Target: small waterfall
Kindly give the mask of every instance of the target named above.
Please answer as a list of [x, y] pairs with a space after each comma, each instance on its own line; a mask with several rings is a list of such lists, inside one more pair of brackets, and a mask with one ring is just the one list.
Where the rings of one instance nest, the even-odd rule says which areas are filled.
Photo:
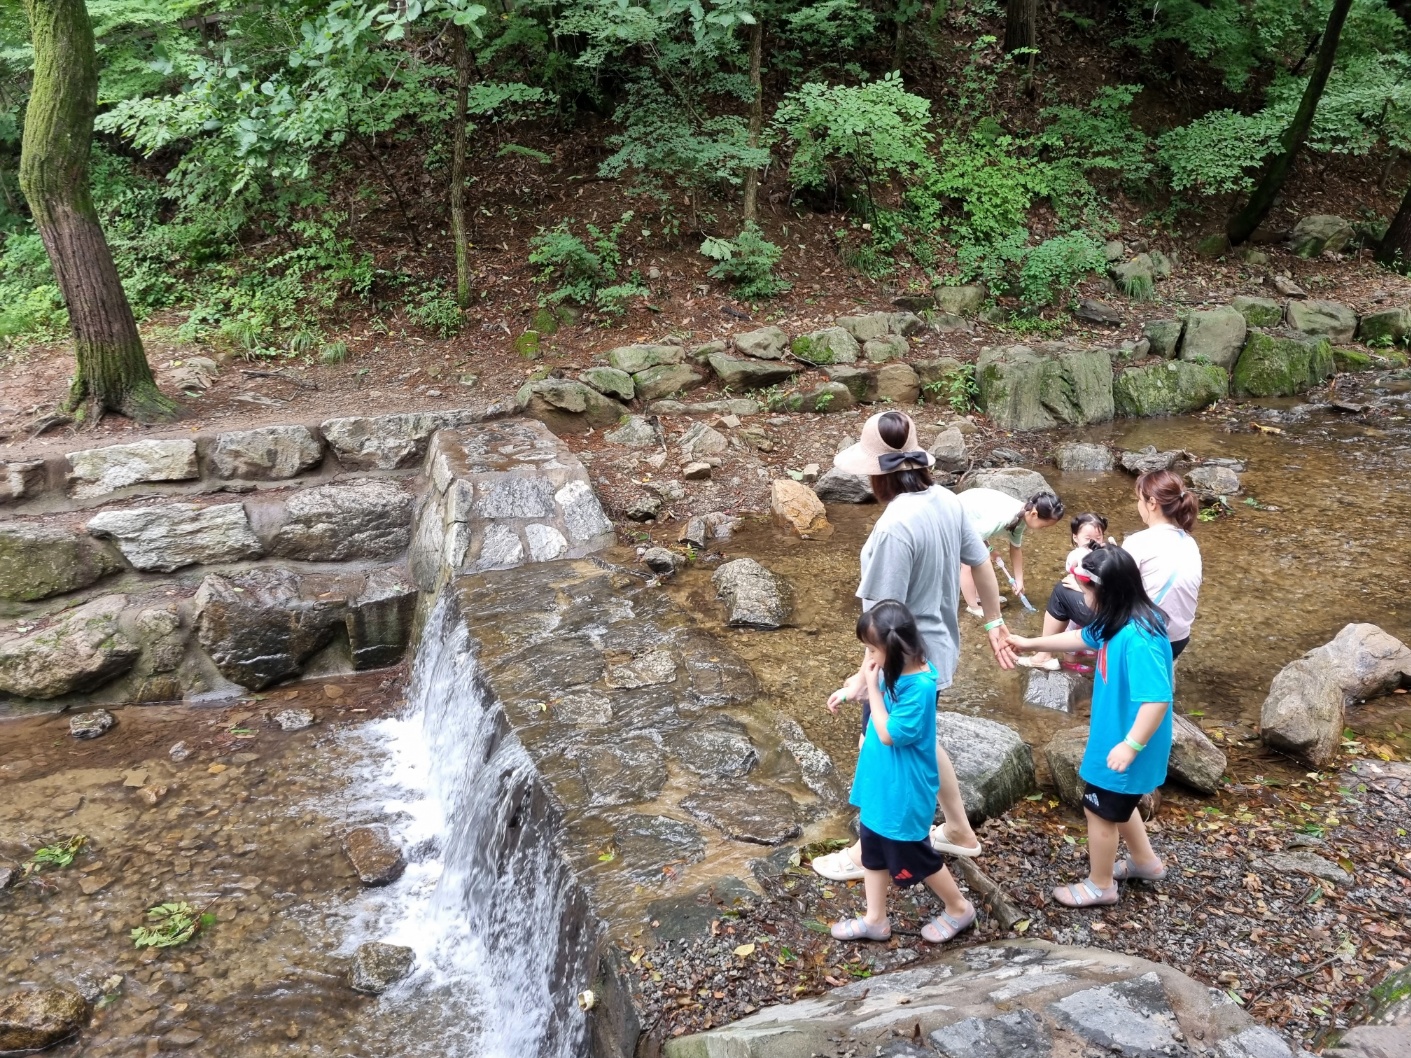
[[400, 1053], [465, 1058], [578, 1058], [587, 1052], [586, 1019], [576, 1004], [596, 936], [596, 923], [561, 851], [561, 830], [524, 747], [510, 730], [499, 704], [489, 699], [465, 628], [447, 591], [428, 618], [414, 667], [405, 715], [368, 724], [360, 732], [370, 757], [387, 761], [373, 780], [372, 798], [388, 816], [408, 852], [408, 873], [381, 898], [371, 892], [358, 939], [376, 939], [415, 948], [418, 967], [411, 978], [384, 998], [384, 1004], [413, 1008], [419, 1037]]

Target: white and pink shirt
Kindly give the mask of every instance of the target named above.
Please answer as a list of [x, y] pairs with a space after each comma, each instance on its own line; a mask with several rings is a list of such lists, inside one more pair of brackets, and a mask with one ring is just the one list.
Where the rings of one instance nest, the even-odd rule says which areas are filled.
[[1127, 536], [1122, 545], [1135, 560], [1140, 570], [1145, 590], [1152, 601], [1167, 617], [1167, 636], [1170, 641], [1177, 642], [1188, 637], [1196, 613], [1198, 596], [1203, 577], [1203, 565], [1198, 545], [1190, 534], [1172, 524], [1159, 524]]

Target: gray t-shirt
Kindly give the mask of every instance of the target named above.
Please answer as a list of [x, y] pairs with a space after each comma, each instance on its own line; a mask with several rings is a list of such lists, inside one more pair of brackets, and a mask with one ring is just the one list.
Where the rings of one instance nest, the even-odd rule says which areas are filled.
[[861, 552], [861, 580], [856, 593], [866, 609], [884, 599], [903, 601], [916, 618], [930, 660], [938, 671], [938, 689], [950, 686], [958, 660], [959, 647], [958, 610], [960, 564], [979, 565], [987, 560], [988, 550], [953, 493], [941, 486], [934, 486], [922, 493], [903, 493], [890, 502], [873, 529]]

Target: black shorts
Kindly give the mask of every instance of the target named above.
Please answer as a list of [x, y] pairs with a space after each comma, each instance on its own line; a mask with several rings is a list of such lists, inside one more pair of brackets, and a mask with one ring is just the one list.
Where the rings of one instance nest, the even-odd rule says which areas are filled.
[[1136, 810], [1143, 795], [1108, 791], [1086, 782], [1082, 798], [1082, 805], [1087, 810], [1107, 821], [1120, 824], [1129, 821]]
[[1177, 659], [1189, 643], [1190, 639], [1189, 635], [1180, 640], [1171, 642], [1171, 649], [1173, 662]]
[[1092, 610], [1087, 606], [1083, 593], [1060, 582], [1052, 591], [1046, 609], [1047, 613], [1057, 619], [1067, 622], [1071, 622], [1081, 628], [1091, 624], [1094, 618]]
[[869, 870], [886, 870], [898, 887], [905, 888], [919, 884], [945, 867], [945, 859], [932, 845], [929, 839], [917, 841], [898, 841], [881, 836], [859, 823], [861, 850], [861, 866]]

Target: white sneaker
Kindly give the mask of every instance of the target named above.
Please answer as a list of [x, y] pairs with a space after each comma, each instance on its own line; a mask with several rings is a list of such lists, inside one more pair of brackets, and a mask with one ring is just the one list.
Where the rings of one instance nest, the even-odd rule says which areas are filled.
[[863, 868], [853, 862], [846, 849], [837, 852], [814, 858], [811, 862], [812, 869], [825, 879], [836, 881], [844, 881], [861, 880], [865, 875]]
[[984, 618], [984, 612], [981, 607], [972, 605], [966, 605], [966, 611], [967, 613], [977, 618], [982, 619]]

